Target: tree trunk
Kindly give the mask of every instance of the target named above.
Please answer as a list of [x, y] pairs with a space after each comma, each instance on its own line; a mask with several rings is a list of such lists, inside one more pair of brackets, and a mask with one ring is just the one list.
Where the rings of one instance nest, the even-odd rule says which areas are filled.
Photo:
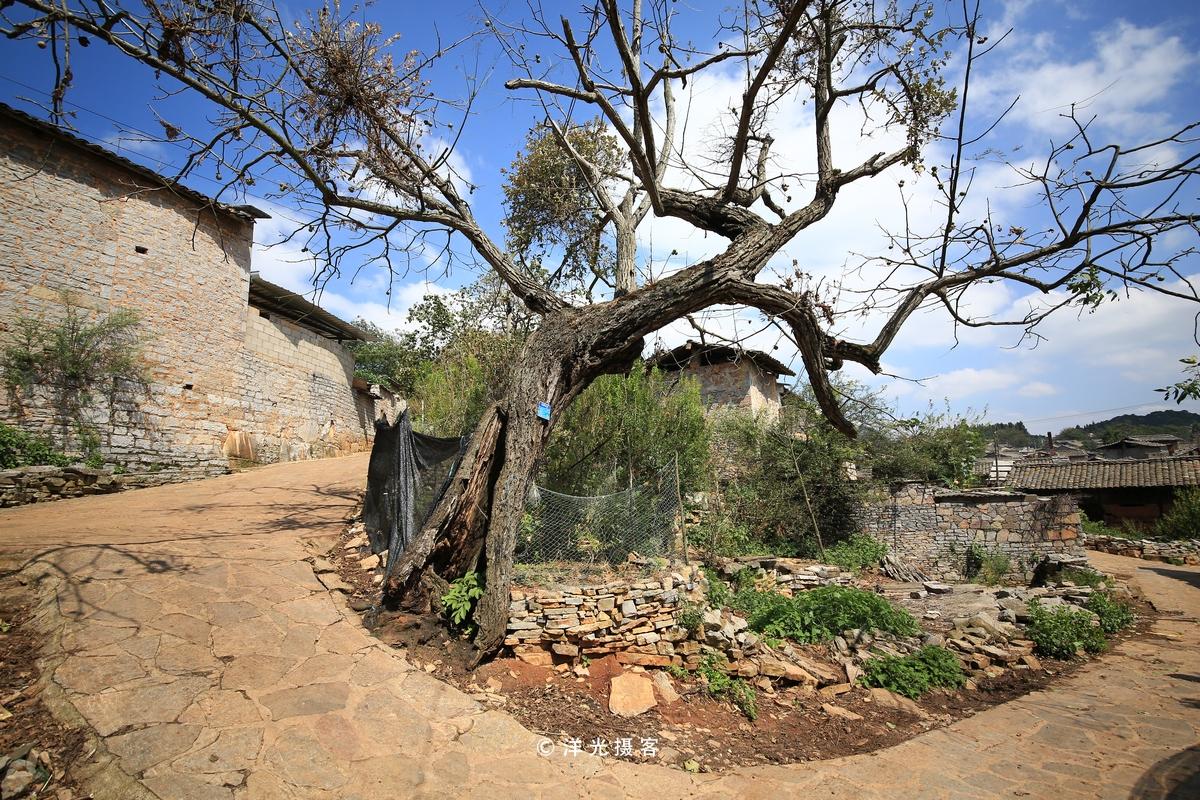
[[[475, 608], [476, 640], [480, 660], [496, 652], [502, 645], [507, 624], [516, 540], [530, 489], [555, 422], [571, 401], [601, 373], [626, 370], [642, 351], [642, 338], [610, 340], [598, 315], [573, 309], [545, 317], [536, 331], [528, 338], [512, 371], [505, 398], [487, 411], [471, 438], [456, 475], [427, 522], [392, 571], [385, 587], [385, 601], [415, 611], [429, 611], [432, 589], [442, 581], [451, 581], [470, 571], [483, 569], [485, 592]], [[551, 404], [551, 421], [540, 420], [535, 413], [540, 402]]]

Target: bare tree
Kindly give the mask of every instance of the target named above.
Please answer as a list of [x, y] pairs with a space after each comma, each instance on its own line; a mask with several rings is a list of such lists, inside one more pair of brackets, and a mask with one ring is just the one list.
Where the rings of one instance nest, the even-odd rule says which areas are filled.
[[[1044, 222], [1038, 230], [1005, 227], [987, 212], [967, 218], [973, 163], [967, 153], [987, 133], [967, 130], [971, 68], [991, 47], [978, 32], [979, 7], [963, 4], [958, 22], [946, 22], [926, 3], [847, 0], [750, 0], [715, 31], [720, 44], [704, 50], [678, 40], [671, 30], [676, 6], [669, 0], [590, 0], [574, 18], [547, 19], [537, 3], [519, 25], [484, 20], [516, 70], [507, 87], [540, 103], [545, 124], [585, 177], [617, 250], [612, 299], [577, 305], [506, 252], [472, 215], [469, 186], [452, 168], [453, 143], [470, 113], [473, 91], [452, 102], [421, 78], [426, 67], [459, 43], [394, 58], [396, 44], [333, 3], [289, 26], [268, 2], [241, 0], [149, 0], [141, 5], [89, 0], [19, 0], [4, 5], [3, 26], [9, 38], [34, 38], [53, 53], [57, 79], [53, 111], [61, 113], [73, 47], [102, 41], [213, 104], [212, 133], [201, 138], [162, 120], [167, 135], [192, 147], [181, 177], [202, 163], [217, 164], [231, 192], [251, 185], [257, 173], [288, 174], [276, 191], [314, 215], [296, 234], [336, 272], [343, 263], [377, 262], [396, 270], [413, 247], [458, 237], [541, 321], [524, 345], [505, 399], [487, 413], [473, 435], [459, 475], [393, 574], [387, 593], [419, 607], [431, 589], [475, 567], [486, 571], [486, 592], [474, 613], [481, 656], [499, 649], [504, 635], [516, 534], [530, 483], [552, 428], [532, 413], [539, 402], [550, 402], [555, 418], [596, 376], [625, 369], [643, 350], [643, 336], [717, 304], [744, 304], [784, 329], [799, 350], [816, 401], [833, 426], [852, 434], [828, 376], [849, 360], [878, 373], [882, 356], [916, 310], [940, 304], [962, 325], [1016, 325], [1031, 333], [1047, 315], [1066, 305], [1096, 305], [1110, 293], [1138, 287], [1196, 302], [1196, 292], [1170, 282], [1195, 242], [1196, 123], [1152, 142], [1129, 146], [1097, 142], [1086, 121], [1021, 178], [1041, 190]], [[931, 229], [894, 232], [891, 250], [858, 266], [873, 287], [851, 311], [884, 314], [883, 323], [854, 340], [830, 333], [850, 320], [799, 279], [772, 282], [761, 277], [770, 259], [829, 214], [844, 188], [904, 164], [923, 169], [922, 154], [935, 139], [952, 157], [936, 172], [943, 214]], [[638, 225], [648, 215], [677, 218], [727, 243], [719, 253], [640, 286], [636, 271]], [[706, 160], [687, 156], [676, 106], [676, 90], [711, 73], [740, 75], [742, 91]], [[814, 170], [791, 175], [777, 163], [772, 111], [789, 97], [807, 100]], [[976, 319], [961, 300], [970, 287], [1001, 280], [1060, 298], [1015, 320]], [[851, 110], [865, 133], [902, 132], [897, 148], [839, 167], [832, 121]], [[573, 143], [572, 130], [598, 116], [624, 152], [620, 171], [595, 163]], [[960, 84], [950, 88], [943, 78], [950, 49], [961, 53]], [[1185, 245], [1164, 252], [1174, 230]]]

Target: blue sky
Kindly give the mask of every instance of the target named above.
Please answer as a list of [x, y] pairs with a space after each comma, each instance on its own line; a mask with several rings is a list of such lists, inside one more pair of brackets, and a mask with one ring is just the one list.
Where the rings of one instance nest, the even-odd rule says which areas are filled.
[[[1031, 430], [1044, 431], [1124, 412], [1166, 407], [1152, 390], [1177, 378], [1178, 358], [1200, 350], [1193, 340], [1197, 305], [1141, 293], [1082, 316], [1069, 309], [1047, 322], [1037, 347], [1018, 346], [1014, 332], [995, 329], [962, 332], [957, 343], [942, 311], [916, 316], [884, 359], [888, 372], [914, 381], [872, 377], [851, 365], [846, 372], [881, 387], [908, 412], [947, 400], [954, 411], [984, 411], [991, 420], [1026, 420]], [[973, 120], [980, 124], [1019, 95], [1018, 105], [994, 134], [996, 145], [1016, 154], [1043, 152], [1050, 139], [1063, 137], [1062, 111], [1073, 101], [1097, 116], [1100, 133], [1117, 141], [1143, 140], [1195, 118], [1200, 104], [1200, 13], [1188, 2], [1083, 2], [1079, 0], [1018, 0], [983, 4], [992, 36], [1011, 27], [1014, 32], [985, 63], [974, 85]], [[76, 83], [69, 97], [79, 133], [163, 172], [180, 163], [184, 151], [170, 144], [140, 141], [139, 131], [158, 131], [153, 109], [189, 129], [202, 128], [206, 106], [188, 95], [162, 100], [148, 71], [99, 45], [74, 52]], [[532, 104], [502, 88], [511, 68], [485, 40], [452, 53], [430, 76], [445, 94], [460, 93], [468, 74], [486, 76], [457, 153], [459, 167], [476, 187], [473, 209], [483, 226], [501, 240], [501, 175], [534, 118]], [[799, 259], [812, 274], [832, 279], [842, 275], [852, 254], [880, 248], [879, 227], [896, 227], [900, 179], [919, 201], [922, 183], [897, 171], [845, 192], [835, 213], [791, 244], [778, 263]], [[406, 308], [429, 291], [451, 290], [475, 277], [462, 270], [448, 274], [436, 263], [423, 275], [416, 271], [397, 277], [388, 298], [386, 276], [374, 270], [327, 284], [318, 301], [344, 318], [364, 317], [389, 328], [402, 325]], [[478, 5], [450, 0], [439, 4], [380, 3], [366, 12], [387, 31], [402, 33], [400, 49], [427, 49], [478, 27]], [[265, 247], [285, 233], [296, 214], [284, 201], [250, 197], [276, 216], [259, 227], [255, 266], [269, 278], [302, 292], [311, 289], [312, 266], [297, 247]], [[23, 44], [0, 43], [0, 99], [38, 113], [31, 101], [44, 103], [53, 75], [44, 54]], [[673, 220], [658, 220], [640, 230], [640, 261], [656, 272], [702, 258], [719, 245]], [[1036, 218], [1031, 194], [1010, 189], [1014, 177], [998, 166], [981, 172], [979, 182], [994, 205], [1015, 222]], [[686, 100], [692, 123], [699, 132], [736, 91], [736, 76], [719, 74], [693, 84]], [[682, 13], [676, 29], [700, 43], [714, 41], [713, 13], [727, 2], [678, 2]], [[1023, 293], [997, 284], [971, 294], [972, 307], [983, 314], [1023, 309], [1030, 301]], [[761, 326], [745, 312], [722, 310], [709, 317], [708, 325], [730, 334], [757, 331]], [[835, 130], [835, 146], [849, 160], [864, 147], [849, 124]], [[777, 334], [763, 333], [749, 341], [787, 361], [795, 355]], [[780, 138], [780, 158], [804, 159], [802, 136]], [[805, 123], [805, 110], [798, 104], [777, 110], [784, 131], [793, 118], [798, 132]], [[847, 338], [871, 339], [874, 319], [848, 322], [843, 331]], [[525, 13], [526, 3], [486, 4], [500, 18], [515, 19]], [[675, 324], [660, 334], [665, 345], [681, 342], [688, 330]], [[551, 17], [576, 11], [578, 2], [545, 3]], [[190, 182], [200, 192], [214, 192], [216, 184], [198, 175]], [[300, 14], [306, 5], [292, 1], [286, 10]], [[1185, 272], [1200, 273], [1200, 263], [1192, 263]]]

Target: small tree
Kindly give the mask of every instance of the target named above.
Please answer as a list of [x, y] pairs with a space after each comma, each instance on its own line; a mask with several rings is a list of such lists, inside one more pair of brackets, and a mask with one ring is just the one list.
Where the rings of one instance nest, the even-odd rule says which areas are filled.
[[53, 408], [53, 414], [64, 448], [70, 448], [73, 432], [82, 449], [94, 453], [99, 443], [90, 416], [101, 399], [105, 401], [111, 414], [118, 401], [132, 398], [148, 389], [148, 380], [143, 359], [143, 336], [139, 330], [139, 317], [133, 310], [117, 309], [106, 313], [81, 308], [69, 294], [63, 294], [60, 317], [55, 322], [44, 315], [19, 317], [16, 321], [16, 332], [0, 353], [0, 365], [11, 402], [15, 404], [39, 390], [46, 391]]

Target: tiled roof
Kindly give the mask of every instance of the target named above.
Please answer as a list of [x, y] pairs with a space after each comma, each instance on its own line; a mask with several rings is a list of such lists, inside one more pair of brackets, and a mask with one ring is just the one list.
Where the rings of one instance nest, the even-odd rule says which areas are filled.
[[1031, 491], [1194, 486], [1200, 485], [1200, 455], [1164, 458], [1101, 460], [1074, 463], [1020, 462], [1014, 465], [1007, 482], [1010, 487]]
[[217, 201], [180, 183], [174, 181], [142, 165], [130, 160], [48, 121], [24, 112], [0, 102], [0, 118], [7, 118], [100, 157], [148, 181], [151, 187], [165, 189], [199, 204], [203, 207], [211, 207], [245, 220], [269, 219], [271, 215], [251, 205], [233, 205]]
[[1166, 447], [1170, 441], [1181, 441], [1173, 436], [1171, 440], [1166, 440], [1151, 436], [1128, 436], [1117, 442], [1099, 446], [1097, 449], [1108, 449], [1132, 447]]
[[775, 375], [792, 376], [796, 373], [770, 355], [760, 351], [743, 349], [735, 346], [717, 345], [706, 345], [693, 341], [689, 341], [671, 350], [654, 356], [647, 362], [664, 370], [680, 370], [693, 362], [698, 365], [704, 365], [734, 362], [744, 358], [766, 372]]

